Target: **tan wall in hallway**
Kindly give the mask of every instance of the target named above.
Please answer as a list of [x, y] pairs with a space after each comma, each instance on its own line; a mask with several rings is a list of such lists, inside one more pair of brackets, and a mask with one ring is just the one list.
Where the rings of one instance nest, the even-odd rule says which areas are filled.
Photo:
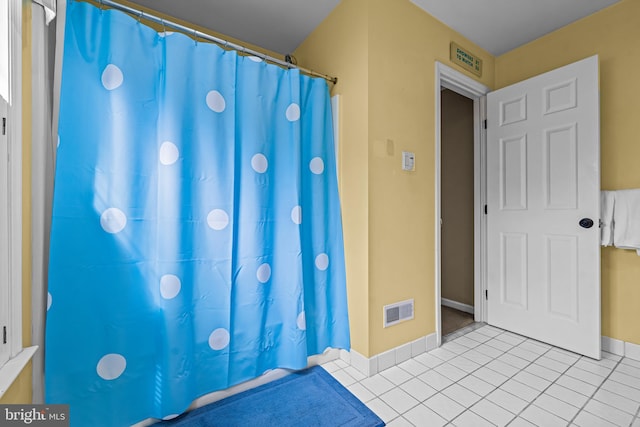
[[443, 221], [441, 236], [441, 297], [472, 306], [474, 302], [474, 216], [473, 204], [474, 200], [474, 166], [473, 101], [446, 88], [441, 94], [441, 214]]

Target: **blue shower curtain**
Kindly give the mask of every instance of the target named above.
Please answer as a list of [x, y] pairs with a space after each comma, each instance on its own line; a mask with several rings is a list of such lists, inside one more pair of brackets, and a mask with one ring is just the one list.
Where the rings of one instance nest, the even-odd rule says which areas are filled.
[[175, 33], [159, 33], [123, 13], [70, 0], [67, 10], [49, 273], [49, 300], [46, 329], [46, 402], [70, 404], [71, 426], [126, 426], [150, 417], [167, 420], [185, 411], [194, 398], [253, 378], [275, 368], [305, 368], [308, 356], [321, 353], [328, 347], [349, 348], [343, 244], [328, 90], [325, 80], [312, 78]]

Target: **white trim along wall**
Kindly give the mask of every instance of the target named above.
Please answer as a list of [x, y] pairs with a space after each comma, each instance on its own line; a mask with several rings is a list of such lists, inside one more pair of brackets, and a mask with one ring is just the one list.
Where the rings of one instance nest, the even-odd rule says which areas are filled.
[[436, 61], [435, 66], [435, 109], [436, 113], [435, 124], [435, 143], [436, 147], [435, 166], [435, 246], [435, 287], [436, 339], [438, 346], [442, 343], [441, 324], [441, 153], [441, 108], [440, 89], [444, 87], [473, 100], [474, 116], [474, 286], [474, 319], [479, 322], [487, 320], [487, 305], [484, 296], [486, 288], [486, 270], [485, 265], [486, 243], [486, 219], [482, 207], [486, 203], [485, 164], [486, 132], [482, 125], [486, 115], [486, 102], [485, 95], [489, 92], [489, 88], [471, 78], [448, 66]]
[[[353, 349], [349, 352], [342, 350], [339, 351], [339, 358], [367, 377], [372, 376], [384, 370], [399, 364], [422, 353], [431, 351], [437, 349], [436, 342], [436, 334], [434, 333], [417, 340], [373, 356], [369, 358], [364, 357]], [[602, 350], [617, 355], [640, 361], [640, 345], [602, 336]]]

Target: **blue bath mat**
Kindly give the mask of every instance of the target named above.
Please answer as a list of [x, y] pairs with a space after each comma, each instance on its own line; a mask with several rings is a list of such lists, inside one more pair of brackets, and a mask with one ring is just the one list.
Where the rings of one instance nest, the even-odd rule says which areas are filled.
[[282, 378], [202, 407], [173, 420], [159, 423], [155, 426], [198, 427], [210, 426], [223, 427], [298, 427], [302, 426], [307, 427], [380, 427], [386, 425], [383, 421], [321, 367], [316, 366], [299, 372], [293, 373]]

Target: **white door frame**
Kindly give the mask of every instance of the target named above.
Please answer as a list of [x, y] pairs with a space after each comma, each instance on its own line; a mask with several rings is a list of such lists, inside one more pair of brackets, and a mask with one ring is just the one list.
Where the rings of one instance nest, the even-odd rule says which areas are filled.
[[486, 289], [486, 218], [484, 214], [484, 207], [486, 203], [486, 132], [484, 128], [484, 121], [486, 117], [486, 94], [490, 91], [488, 87], [446, 65], [436, 61], [435, 68], [435, 132], [435, 234], [436, 238], [435, 257], [435, 297], [437, 346], [440, 346], [442, 341], [441, 320], [441, 95], [441, 87], [445, 87], [473, 100], [474, 110], [474, 315], [475, 321], [487, 321], [487, 302], [484, 297]]

